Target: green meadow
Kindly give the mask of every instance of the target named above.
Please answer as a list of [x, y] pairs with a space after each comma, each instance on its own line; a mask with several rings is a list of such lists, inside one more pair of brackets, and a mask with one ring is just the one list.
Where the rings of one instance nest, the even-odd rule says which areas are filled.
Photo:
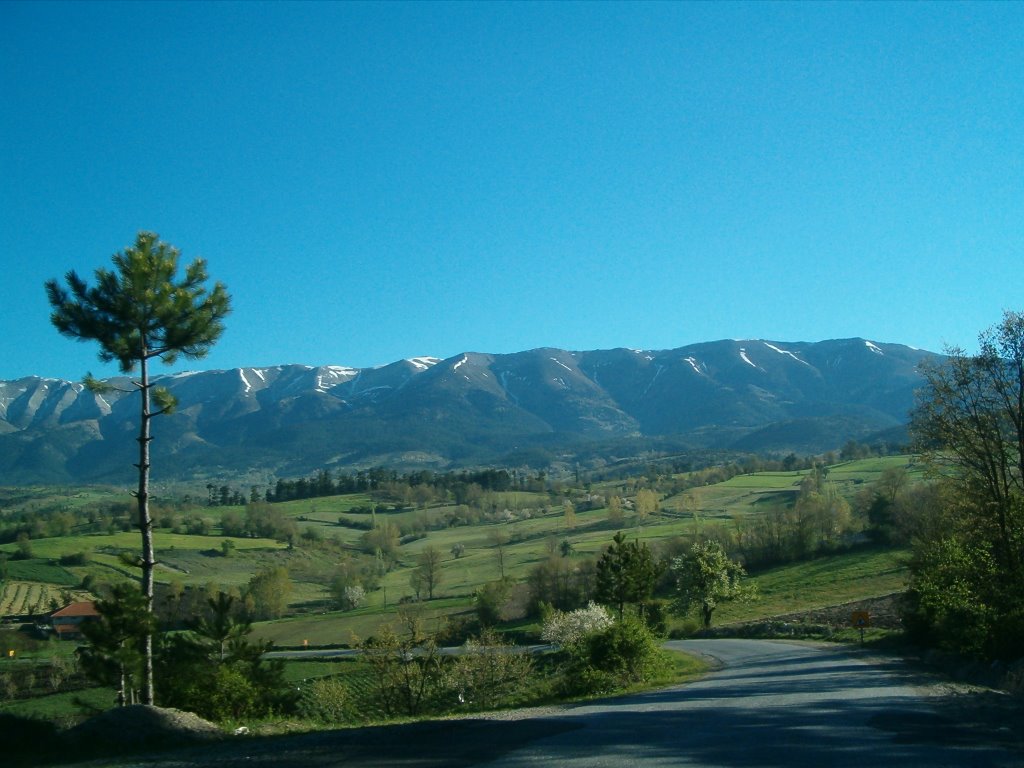
[[[194, 507], [187, 513], [207, 520], [210, 536], [156, 530], [157, 582], [194, 586], [242, 587], [259, 569], [279, 565], [288, 568], [292, 582], [288, 617], [255, 625], [258, 636], [286, 646], [347, 644], [353, 635], [364, 638], [395, 617], [399, 602], [414, 594], [409, 580], [420, 554], [429, 546], [442, 553], [441, 580], [424, 609], [429, 622], [471, 611], [477, 588], [502, 576], [524, 582], [531, 570], [567, 543], [570, 562], [602, 553], [618, 529], [655, 547], [708, 526], [728, 526], [735, 520], [793, 503], [807, 471], [776, 471], [739, 475], [718, 484], [697, 486], [660, 499], [660, 510], [641, 521], [627, 508], [620, 524], [611, 523], [607, 508], [587, 509], [579, 503], [574, 515], [566, 516], [561, 495], [521, 491], [488, 494], [487, 507], [503, 513], [475, 524], [446, 527], [440, 522], [451, 507], [439, 505], [394, 510], [394, 504], [373, 515], [352, 509], [373, 507], [380, 503], [366, 493], [283, 502], [272, 507], [295, 522], [300, 537], [291, 545], [270, 539], [232, 537], [230, 553], [223, 552], [219, 524], [226, 512], [244, 516], [245, 507]], [[750, 620], [901, 590], [905, 574], [900, 552], [857, 551], [781, 567], [754, 575], [762, 599], [749, 605], [721, 607], [715, 623]], [[31, 560], [16, 560], [17, 544], [0, 544], [0, 552], [8, 554], [8, 582], [35, 583], [59, 590], [77, 587], [87, 575], [99, 581], [133, 577], [138, 571], [125, 561], [139, 551], [137, 532], [72, 533], [31, 540]], [[419, 534], [403, 538], [395, 563], [357, 611], [339, 611], [331, 604], [328, 584], [339, 561], [358, 548], [364, 530], [351, 525], [368, 523], [387, 521]], [[131, 498], [116, 490], [0, 489], [4, 510], [59, 509], [75, 505], [124, 503]], [[829, 467], [828, 480], [848, 498], [877, 480], [888, 467], [907, 466], [912, 480], [921, 476], [911, 457], [895, 456], [846, 462]], [[62, 564], [84, 552], [84, 561]]]

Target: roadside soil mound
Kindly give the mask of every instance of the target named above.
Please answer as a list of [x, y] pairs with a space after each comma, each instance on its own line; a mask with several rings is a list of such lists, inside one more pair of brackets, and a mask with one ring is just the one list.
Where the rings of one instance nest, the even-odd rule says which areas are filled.
[[97, 752], [105, 754], [112, 752], [137, 750], [143, 748], [192, 745], [211, 742], [225, 738], [225, 733], [215, 725], [192, 713], [174, 709], [143, 705], [113, 708], [70, 729], [64, 735], [69, 743], [84, 752], [91, 753]]

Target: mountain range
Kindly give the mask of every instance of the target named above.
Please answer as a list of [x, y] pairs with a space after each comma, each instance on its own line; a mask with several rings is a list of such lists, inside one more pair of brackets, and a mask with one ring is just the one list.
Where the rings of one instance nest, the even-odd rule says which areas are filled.
[[[178, 398], [177, 410], [154, 421], [153, 476], [167, 480], [225, 478], [254, 472], [264, 477], [297, 477], [326, 467], [349, 470], [374, 466], [443, 469], [488, 465], [540, 465], [584, 451], [610, 458], [624, 456], [653, 441], [685, 448], [759, 452], [820, 452], [905, 427], [921, 377], [916, 366], [933, 352], [856, 338], [809, 343], [756, 340], [722, 340], [660, 351], [619, 349], [576, 352], [545, 348], [509, 354], [464, 353], [448, 359], [414, 358], [375, 368], [288, 365], [165, 375], [158, 381]], [[123, 391], [98, 396], [78, 382], [30, 377], [0, 382], [0, 484], [122, 482], [130, 480], [137, 451], [138, 398], [129, 379], [108, 380]]]

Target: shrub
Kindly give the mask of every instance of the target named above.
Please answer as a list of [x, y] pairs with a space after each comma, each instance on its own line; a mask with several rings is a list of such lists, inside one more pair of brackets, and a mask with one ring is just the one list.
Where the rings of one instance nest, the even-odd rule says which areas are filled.
[[349, 715], [350, 698], [348, 689], [344, 682], [337, 677], [326, 677], [314, 680], [303, 686], [298, 707], [299, 712], [303, 717], [326, 723], [341, 723], [348, 719]]
[[613, 677], [619, 685], [626, 686], [648, 680], [664, 669], [665, 661], [654, 634], [643, 620], [628, 615], [603, 631], [589, 637], [587, 644], [587, 659], [590, 666]]
[[529, 654], [518, 652], [502, 642], [494, 630], [484, 630], [479, 638], [467, 640], [462, 652], [447, 669], [446, 680], [447, 687], [455, 693], [459, 702], [480, 709], [488, 709], [511, 703], [516, 696], [529, 684], [533, 670], [533, 659]]
[[261, 714], [260, 692], [245, 673], [242, 663], [220, 665], [214, 676], [212, 688], [208, 690], [204, 705], [198, 713], [210, 719], [219, 721], [231, 719], [237, 720], [241, 718]]
[[374, 691], [371, 695], [372, 703], [388, 717], [398, 714], [413, 716], [432, 710], [436, 705], [442, 687], [441, 680], [442, 658], [433, 639], [422, 641], [416, 628], [412, 627], [408, 638], [401, 640], [390, 626], [382, 626], [377, 637], [368, 640], [360, 645], [365, 660], [371, 671]]
[[89, 564], [91, 561], [91, 553], [84, 551], [80, 552], [72, 553], [61, 556], [58, 561], [61, 566], [83, 566]]
[[574, 654], [582, 648], [588, 636], [605, 630], [613, 625], [613, 619], [604, 607], [590, 601], [587, 607], [567, 612], [553, 611], [544, 622], [541, 636], [546, 642], [553, 643]]

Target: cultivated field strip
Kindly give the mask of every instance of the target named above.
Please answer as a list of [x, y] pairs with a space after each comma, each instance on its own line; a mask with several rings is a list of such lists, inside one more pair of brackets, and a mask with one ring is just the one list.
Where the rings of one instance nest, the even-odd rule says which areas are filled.
[[54, 585], [39, 582], [19, 581], [6, 581], [0, 587], [0, 618], [49, 612], [52, 599], [63, 606], [66, 591]]

